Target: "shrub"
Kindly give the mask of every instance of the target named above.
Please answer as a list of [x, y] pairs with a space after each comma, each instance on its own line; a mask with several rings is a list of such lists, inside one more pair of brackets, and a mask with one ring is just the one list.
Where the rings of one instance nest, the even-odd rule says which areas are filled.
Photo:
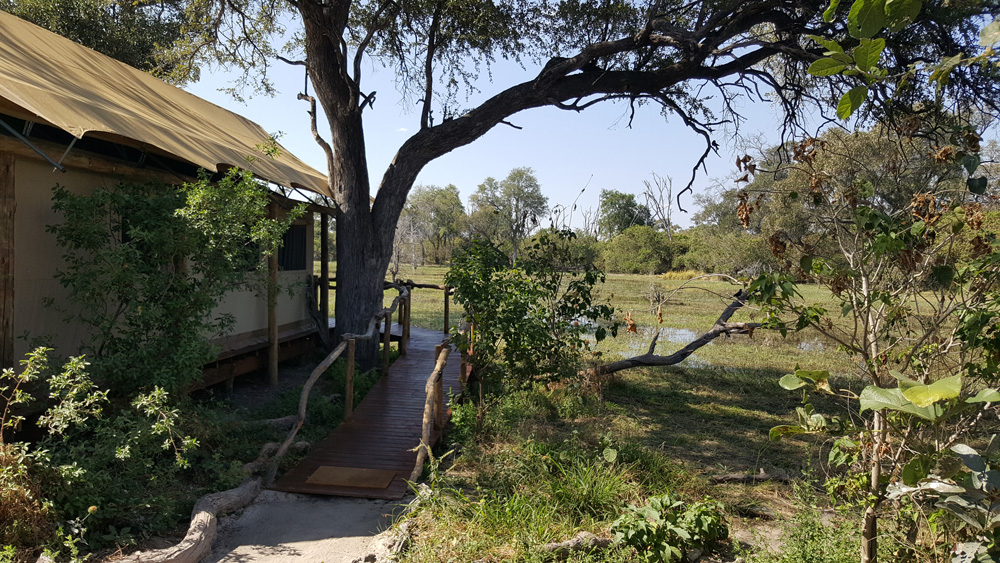
[[707, 500], [688, 505], [669, 492], [652, 498], [642, 507], [630, 505], [624, 514], [613, 523], [611, 528], [616, 542], [622, 543], [635, 549], [640, 559], [648, 563], [669, 563], [682, 561], [690, 549], [701, 549], [714, 543], [728, 538], [728, 528], [724, 521], [722, 504], [715, 501]]
[[477, 377], [494, 379], [504, 386], [526, 386], [539, 377], [554, 377], [575, 368], [578, 353], [589, 346], [588, 333], [593, 332], [593, 339], [603, 340], [609, 331], [616, 334], [617, 324], [611, 323], [613, 308], [596, 300], [595, 286], [604, 281], [604, 273], [589, 264], [574, 264], [567, 242], [576, 238], [571, 231], [543, 232], [525, 250], [520, 261], [512, 267], [501, 249], [489, 242], [475, 241], [456, 253], [453, 264], [446, 277], [446, 283], [455, 288], [455, 301], [463, 306], [466, 318], [475, 328], [468, 334], [455, 330], [453, 339], [465, 353], [474, 349], [473, 368]]
[[302, 211], [298, 208], [282, 220], [267, 219], [268, 189], [248, 173], [234, 170], [214, 184], [205, 176], [183, 188], [154, 184], [142, 185], [123, 183], [111, 188], [98, 187], [91, 195], [77, 195], [60, 186], [54, 187], [53, 208], [65, 221], [47, 228], [64, 251], [64, 265], [56, 274], [61, 284], [69, 290], [68, 320], [87, 326], [92, 340], [82, 351], [89, 354], [95, 378], [112, 385], [115, 393], [125, 395], [157, 385], [171, 392], [181, 390], [200, 374], [202, 366], [213, 357], [214, 349], [207, 339], [231, 328], [232, 318], [212, 315], [225, 293], [253, 281], [264, 282], [253, 274], [263, 263], [260, 255], [275, 251], [288, 224]]
[[632, 226], [605, 243], [600, 252], [600, 264], [606, 271], [619, 273], [655, 274], [664, 272], [671, 269], [673, 262], [673, 248], [666, 234], [660, 232], [649, 226]]

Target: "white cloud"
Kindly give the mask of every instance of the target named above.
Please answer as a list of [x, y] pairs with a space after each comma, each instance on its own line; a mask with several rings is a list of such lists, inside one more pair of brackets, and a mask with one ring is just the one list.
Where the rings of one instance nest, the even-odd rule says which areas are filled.
[[401, 127], [395, 130], [397, 132], [407, 132], [408, 130], [408, 129], [404, 127]]

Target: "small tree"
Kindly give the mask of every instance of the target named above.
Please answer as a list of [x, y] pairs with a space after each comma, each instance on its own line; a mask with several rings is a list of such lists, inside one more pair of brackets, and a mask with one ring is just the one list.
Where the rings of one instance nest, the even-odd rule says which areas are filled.
[[[784, 331], [813, 328], [834, 341], [853, 358], [857, 373], [868, 385], [859, 396], [843, 393], [858, 400], [861, 411], [873, 411], [868, 415], [830, 421], [807, 405], [799, 411], [799, 423], [773, 428], [773, 440], [789, 433], [832, 430], [849, 434], [853, 440], [841, 442], [832, 461], [851, 462], [867, 478], [863, 487], [851, 491], [863, 512], [862, 561], [876, 561], [879, 516], [888, 506], [888, 483], [899, 478], [908, 486], [928, 477], [945, 478], [939, 464], [955, 455], [950, 451], [983, 415], [981, 407], [991, 399], [974, 392], [1000, 382], [995, 350], [999, 342], [996, 323], [1000, 316], [1000, 253], [995, 246], [998, 233], [985, 221], [986, 200], [966, 189], [966, 176], [978, 168], [979, 137], [970, 126], [951, 118], [922, 130], [921, 136], [946, 131], [935, 143], [949, 143], [928, 162], [933, 142], [887, 129], [852, 135], [835, 132], [793, 146], [794, 162], [777, 182], [765, 182], [767, 191], [788, 205], [809, 212], [808, 228], [794, 236], [778, 228], [769, 234], [770, 246], [782, 269], [759, 276], [751, 286], [751, 294], [768, 315], [767, 326]], [[788, 389], [810, 388], [820, 392], [835, 392], [827, 371], [798, 370], [780, 382]], [[800, 301], [795, 279], [805, 279], [826, 286], [834, 297], [835, 306]], [[756, 181], [746, 191], [752, 195]]]
[[79, 196], [58, 185], [54, 190], [53, 207], [65, 220], [48, 228], [65, 252], [57, 278], [69, 291], [68, 321], [88, 325], [90, 340], [82, 346], [92, 360], [94, 377], [111, 385], [115, 393], [124, 394], [157, 386], [176, 392], [192, 382], [216, 352], [208, 338], [225, 333], [233, 323], [230, 317], [213, 313], [225, 294], [239, 287], [261, 287], [264, 257], [276, 251], [288, 226], [303, 210], [297, 208], [282, 220], [268, 219], [268, 188], [246, 172], [232, 171], [213, 184], [206, 176], [181, 188], [155, 184], [140, 185], [123, 183], [111, 188], [98, 187], [91, 195]]
[[457, 332], [452, 335], [464, 354], [474, 350], [472, 357], [474, 374], [481, 380], [492, 380], [503, 386], [523, 386], [539, 378], [551, 378], [575, 372], [577, 354], [590, 346], [590, 337], [598, 341], [617, 331], [617, 324], [612, 323], [613, 310], [608, 303], [598, 301], [595, 286], [604, 281], [604, 274], [589, 263], [579, 264], [574, 260], [573, 249], [568, 245], [576, 236], [570, 231], [542, 231], [527, 247], [521, 260], [512, 268], [505, 254], [492, 242], [476, 240], [457, 251], [445, 282], [455, 288], [455, 300], [463, 306], [466, 320], [472, 325], [471, 333]]

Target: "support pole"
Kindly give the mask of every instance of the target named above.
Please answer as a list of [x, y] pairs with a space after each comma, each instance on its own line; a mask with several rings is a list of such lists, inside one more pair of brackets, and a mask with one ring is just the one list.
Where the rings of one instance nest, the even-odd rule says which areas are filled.
[[319, 301], [321, 318], [329, 323], [330, 310], [329, 303], [329, 265], [330, 259], [329, 236], [329, 215], [325, 212], [321, 214], [321, 233], [320, 237], [321, 245], [321, 258], [320, 279], [319, 283], [320, 291], [320, 297]]
[[354, 389], [355, 357], [355, 350], [356, 342], [354, 338], [347, 340], [347, 362], [345, 374], [345, 388], [344, 399], [345, 403], [344, 412], [344, 421], [348, 420], [352, 417], [353, 411]]
[[437, 378], [435, 386], [436, 390], [435, 421], [435, 426], [438, 431], [442, 431], [444, 427], [444, 419], [445, 399], [443, 391], [443, 374]]
[[410, 334], [412, 305], [412, 288], [409, 294], [406, 299], [406, 313], [404, 329], [404, 338], [407, 342], [410, 338]]
[[406, 356], [406, 320], [405, 320], [407, 308], [407, 298], [401, 298], [399, 304], [397, 319], [398, 317], [397, 323], [400, 327], [400, 339], [398, 345], [399, 352], [401, 356]]
[[450, 290], [449, 286], [445, 285], [444, 288], [444, 323], [443, 332], [448, 335], [449, 331], [449, 327], [450, 323], [449, 318], [449, 294]]
[[[278, 288], [278, 254], [276, 248], [268, 258], [267, 316], [268, 326], [268, 382], [271, 387], [278, 387], [278, 367], [279, 351], [277, 310]], [[273, 219], [277, 217], [277, 206], [273, 201], [269, 206], [269, 217]]]
[[16, 365], [13, 348], [14, 336], [14, 261], [15, 255], [14, 224], [16, 205], [14, 175], [14, 156], [10, 153], [0, 151], [0, 368], [10, 368]]
[[382, 354], [382, 375], [388, 374], [389, 366], [389, 356], [391, 332], [391, 325], [392, 319], [391, 315], [386, 315], [384, 319], [383, 349]]

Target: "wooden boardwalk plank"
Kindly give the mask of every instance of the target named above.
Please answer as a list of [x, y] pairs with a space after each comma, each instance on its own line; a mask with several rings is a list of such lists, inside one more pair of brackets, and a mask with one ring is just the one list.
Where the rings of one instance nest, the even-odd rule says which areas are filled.
[[[336, 496], [388, 499], [401, 499], [410, 489], [406, 482], [416, 462], [417, 453], [413, 451], [420, 443], [421, 423], [425, 401], [424, 386], [434, 367], [434, 348], [445, 336], [441, 332], [411, 327], [411, 337], [407, 347], [407, 355], [399, 358], [391, 366], [388, 374], [379, 380], [355, 409], [351, 420], [344, 422], [325, 438], [314, 444], [305, 458], [279, 478], [270, 488], [281, 491]], [[322, 465], [372, 469], [395, 470], [396, 475], [386, 489], [319, 485], [305, 482]], [[460, 357], [453, 349], [443, 375], [446, 395], [452, 390], [458, 393]]]

